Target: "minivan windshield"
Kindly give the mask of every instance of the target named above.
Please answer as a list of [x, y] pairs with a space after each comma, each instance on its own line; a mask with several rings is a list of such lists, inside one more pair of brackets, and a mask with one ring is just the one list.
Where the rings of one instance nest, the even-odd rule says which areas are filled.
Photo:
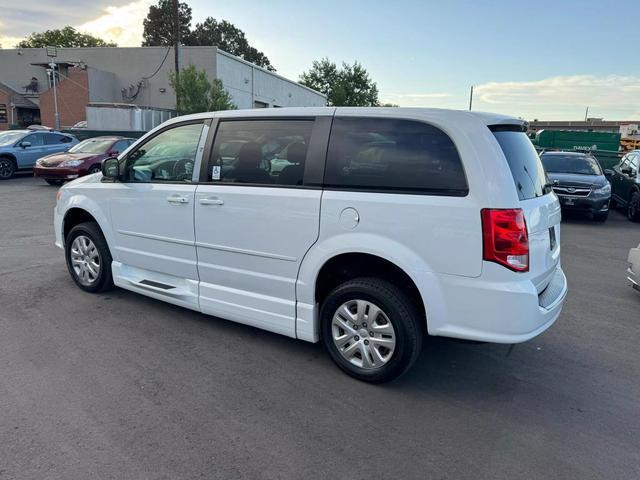
[[596, 159], [589, 155], [568, 155], [550, 153], [541, 155], [541, 159], [547, 173], [562, 173], [588, 175], [602, 175], [601, 169]]
[[499, 126], [490, 127], [506, 158], [511, 171], [520, 201], [542, 196], [552, 191], [539, 156], [527, 135], [518, 126]]

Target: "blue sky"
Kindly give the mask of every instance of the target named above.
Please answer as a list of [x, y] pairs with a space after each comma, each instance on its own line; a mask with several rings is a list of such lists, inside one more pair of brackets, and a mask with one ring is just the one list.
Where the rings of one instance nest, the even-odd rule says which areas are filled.
[[[504, 1], [481, 2], [463, 1], [399, 1], [327, 0], [320, 2], [277, 0], [192, 0], [194, 24], [208, 16], [230, 21], [245, 31], [250, 42], [266, 54], [282, 75], [296, 79], [316, 59], [327, 57], [336, 62], [357, 60], [365, 66], [379, 86], [381, 100], [407, 106], [428, 106], [450, 108], [467, 108], [470, 84], [475, 86], [474, 108], [542, 119], [582, 119], [587, 105], [592, 116], [614, 119], [640, 119], [640, 62], [637, 54], [640, 43], [640, 6], [637, 1], [622, 0], [612, 3], [601, 1], [548, 1], [526, 2]], [[87, 8], [74, 9], [71, 4], [77, 1], [40, 0], [35, 7], [17, 6], [13, 0], [0, 0], [10, 14], [0, 21], [0, 42], [7, 47], [10, 40], [37, 30], [70, 24], [89, 29], [116, 40], [120, 45], [139, 44], [140, 25], [151, 0], [96, 0]], [[28, 14], [28, 8], [37, 8], [42, 18]]]

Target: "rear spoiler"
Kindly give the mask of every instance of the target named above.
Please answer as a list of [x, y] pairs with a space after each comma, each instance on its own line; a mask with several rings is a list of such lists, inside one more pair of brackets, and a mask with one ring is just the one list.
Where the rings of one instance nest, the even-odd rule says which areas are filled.
[[488, 125], [488, 128], [493, 132], [527, 132], [528, 126], [528, 122], [524, 122], [521, 124], [512, 124], [514, 123], [506, 124], [500, 124]]

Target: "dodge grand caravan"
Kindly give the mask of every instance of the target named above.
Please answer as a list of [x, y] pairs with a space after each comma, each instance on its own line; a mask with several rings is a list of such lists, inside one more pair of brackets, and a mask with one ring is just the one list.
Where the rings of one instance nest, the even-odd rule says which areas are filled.
[[383, 382], [401, 375], [417, 360], [425, 334], [500, 343], [521, 343], [545, 331], [559, 316], [568, 286], [560, 264], [560, 206], [520, 119], [463, 111], [392, 108], [305, 108], [205, 113], [173, 119], [150, 132], [117, 157], [105, 160], [100, 173], [76, 180], [59, 189], [55, 215], [56, 244], [65, 250], [68, 269], [75, 283], [86, 292], [100, 292], [117, 286], [187, 308], [311, 342], [322, 341], [334, 362], [345, 372], [364, 381]]

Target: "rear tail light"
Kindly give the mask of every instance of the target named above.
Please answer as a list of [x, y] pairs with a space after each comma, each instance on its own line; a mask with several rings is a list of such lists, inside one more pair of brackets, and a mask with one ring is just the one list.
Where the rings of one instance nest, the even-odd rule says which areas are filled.
[[529, 244], [526, 223], [522, 209], [481, 209], [483, 240], [483, 260], [497, 263], [517, 272], [526, 272], [529, 268]]

